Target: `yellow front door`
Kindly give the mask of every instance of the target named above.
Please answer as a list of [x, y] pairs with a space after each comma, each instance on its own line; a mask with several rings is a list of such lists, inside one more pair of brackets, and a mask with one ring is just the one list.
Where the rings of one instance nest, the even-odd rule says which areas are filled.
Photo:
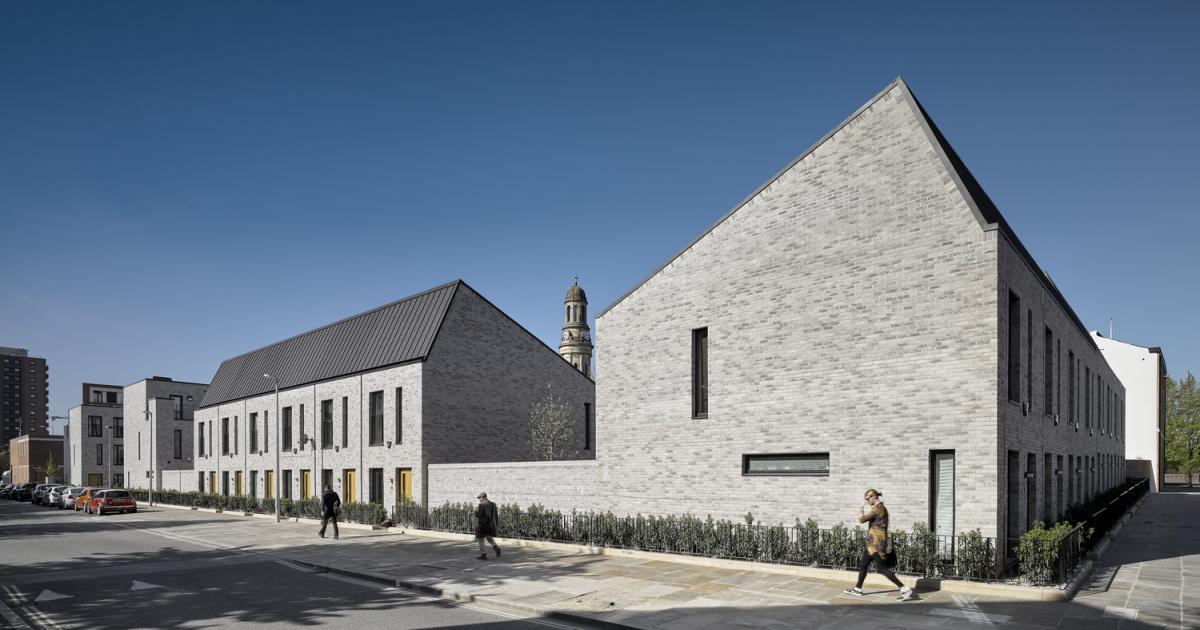
[[267, 470], [265, 473], [265, 480], [264, 497], [268, 499], [273, 499], [275, 495], [275, 485], [274, 470]]
[[209, 478], [209, 494], [217, 494], [216, 475], [215, 471], [210, 471]]
[[98, 487], [103, 485], [103, 474], [95, 473], [89, 473], [87, 476], [87, 486], [93, 486]]
[[396, 475], [397, 503], [411, 502], [413, 497], [412, 490], [412, 468], [397, 468]]
[[341, 498], [344, 503], [356, 502], [356, 469], [344, 469], [343, 474], [343, 492]]
[[304, 501], [312, 497], [312, 487], [311, 470], [303, 469], [301, 472], [301, 497]]
[[242, 471], [235, 471], [235, 495], [239, 496], [243, 496], [243, 475]]

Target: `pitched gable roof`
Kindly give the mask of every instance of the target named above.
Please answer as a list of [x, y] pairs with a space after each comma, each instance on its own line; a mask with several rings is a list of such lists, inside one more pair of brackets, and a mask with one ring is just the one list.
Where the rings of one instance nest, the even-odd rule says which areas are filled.
[[278, 379], [279, 389], [285, 389], [363, 371], [427, 358], [454, 295], [463, 282], [457, 280], [226, 360], [221, 364], [200, 406], [201, 408], [272, 392], [275, 384], [262, 376], [269, 373]]
[[1099, 350], [1086, 328], [1048, 275], [1041, 269], [978, 182], [942, 134], [901, 77], [897, 77], [885, 88], [764, 183], [658, 268], [606, 307], [595, 318], [602, 317], [656, 275], [772, 184], [891, 91], [896, 90], [913, 105], [927, 134], [968, 205], [984, 230], [1000, 230], [1030, 267], [1046, 289], [1071, 319], [1088, 344]]

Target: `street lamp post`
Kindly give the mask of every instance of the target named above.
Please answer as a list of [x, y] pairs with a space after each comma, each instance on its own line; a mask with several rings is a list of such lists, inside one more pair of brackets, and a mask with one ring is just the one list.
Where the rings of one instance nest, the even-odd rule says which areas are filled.
[[281, 442], [280, 437], [279, 394], [279, 384], [277, 379], [269, 374], [264, 374], [263, 377], [273, 382], [275, 391], [276, 428], [275, 432], [276, 438], [276, 457], [274, 479], [275, 522], [279, 524], [280, 520], [280, 453]]
[[111, 471], [112, 463], [112, 450], [111, 448], [113, 427], [115, 423], [110, 423], [107, 428], [106, 437], [106, 451], [105, 455], [106, 471], [106, 477], [105, 486], [110, 488], [113, 487], [112, 482], [112, 475]]
[[[154, 447], [156, 442], [155, 423], [155, 414], [149, 407], [146, 412], [150, 420], [149, 458], [150, 466], [150, 477], [148, 497], [148, 504], [154, 505], [154, 498], [153, 494], [155, 478], [155, 460]], [[153, 405], [157, 399], [151, 397], [150, 404]]]

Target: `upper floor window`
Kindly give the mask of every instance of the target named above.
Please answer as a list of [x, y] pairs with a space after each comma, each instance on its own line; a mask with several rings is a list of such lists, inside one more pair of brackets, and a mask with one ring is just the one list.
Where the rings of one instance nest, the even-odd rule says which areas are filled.
[[692, 330], [692, 417], [697, 418], [707, 418], [708, 410], [708, 331], [705, 327]]
[[123, 438], [123, 417], [114, 417], [112, 424], [112, 438]]
[[1015, 402], [1020, 402], [1021, 366], [1020, 356], [1021, 320], [1020, 313], [1021, 309], [1020, 300], [1016, 294], [1010, 291], [1008, 309], [1008, 336], [1007, 351], [1008, 373], [1008, 399]]
[[1054, 398], [1053, 377], [1054, 373], [1053, 336], [1051, 329], [1045, 326], [1044, 335], [1044, 413], [1047, 415], [1053, 415], [1054, 411]]
[[383, 391], [369, 392], [369, 445], [378, 445], [384, 443], [383, 406]]
[[286, 450], [292, 448], [292, 409], [290, 406], [282, 408], [281, 415], [281, 421], [282, 425], [281, 430], [282, 448]]
[[89, 430], [88, 437], [103, 437], [103, 420], [101, 416], [88, 416]]
[[321, 401], [320, 405], [321, 427], [321, 444], [322, 448], [332, 448], [334, 440], [333, 435], [333, 399]]

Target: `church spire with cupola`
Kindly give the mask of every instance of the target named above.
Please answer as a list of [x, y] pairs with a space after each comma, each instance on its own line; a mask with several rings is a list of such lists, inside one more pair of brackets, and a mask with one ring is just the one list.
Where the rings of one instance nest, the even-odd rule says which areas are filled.
[[587, 300], [585, 292], [578, 284], [578, 278], [576, 275], [574, 284], [568, 289], [564, 303], [565, 317], [559, 349], [560, 355], [585, 375], [591, 377], [590, 369], [593, 347], [589, 327], [587, 323]]

